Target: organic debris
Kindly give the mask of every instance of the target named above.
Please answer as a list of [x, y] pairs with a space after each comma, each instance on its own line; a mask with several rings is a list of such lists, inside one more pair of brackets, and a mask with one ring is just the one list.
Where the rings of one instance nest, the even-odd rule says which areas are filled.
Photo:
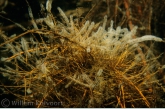
[[107, 17], [106, 15], [98, 25], [93, 22], [87, 21], [80, 25], [74, 20], [73, 16], [67, 17], [60, 7], [57, 7], [61, 16], [61, 22], [55, 19], [51, 13], [51, 8], [52, 0], [47, 0], [46, 6], [47, 16], [36, 20], [34, 19], [30, 6], [29, 9], [29, 15], [34, 29], [27, 29], [17, 24], [20, 27], [25, 31], [21, 34], [9, 37], [2, 31], [0, 31], [1, 38], [3, 38], [4, 42], [0, 44], [0, 47], [4, 50], [1, 52], [9, 52], [8, 56], [2, 57], [0, 58], [4, 65], [0, 67], [1, 73], [6, 80], [10, 81], [10, 84], [9, 84], [1, 80], [1, 87], [0, 87], [4, 94], [11, 93], [17, 97], [17, 100], [23, 100], [24, 105], [28, 105], [28, 102], [34, 103], [33, 107], [119, 107], [123, 108], [128, 107], [155, 107], [159, 97], [161, 96], [156, 94], [164, 89], [160, 84], [157, 75], [164, 67], [156, 60], [160, 57], [154, 55], [152, 47], [148, 47], [144, 42], [150, 40], [159, 42], [163, 42], [162, 39], [152, 35], [147, 35], [140, 37], [134, 37], [136, 34], [137, 27], [133, 26], [131, 30], [118, 26], [115, 30], [113, 26], [114, 22], [111, 20], [110, 27], [106, 28], [107, 22]]

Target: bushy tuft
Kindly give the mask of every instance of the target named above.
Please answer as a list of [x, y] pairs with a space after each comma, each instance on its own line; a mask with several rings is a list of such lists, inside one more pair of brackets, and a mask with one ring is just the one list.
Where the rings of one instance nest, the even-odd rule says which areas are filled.
[[[3, 87], [0, 88], [6, 93], [11, 92], [16, 95], [18, 99], [22, 99], [25, 101], [37, 101], [42, 103], [44, 101], [57, 101], [62, 102], [61, 107], [103, 107], [107, 106], [116, 107], [128, 107], [132, 105], [136, 107], [153, 107], [153, 100], [155, 96], [153, 92], [154, 84], [158, 82], [156, 75], [158, 73], [160, 65], [156, 56], [152, 53], [152, 49], [143, 43], [145, 47], [138, 44], [148, 40], [159, 41], [163, 41], [160, 38], [149, 35], [144, 36], [133, 39], [132, 37], [136, 35], [137, 26], [136, 26], [130, 31], [126, 28], [117, 27], [115, 30], [113, 27], [113, 21], [111, 21], [110, 27], [106, 30], [107, 17], [103, 17], [103, 24], [98, 27], [94, 22], [87, 21], [80, 27], [75, 24], [72, 15], [69, 19], [59, 7], [57, 7], [64, 22], [57, 21], [50, 12], [51, 8], [51, 0], [47, 1], [46, 9], [48, 12], [47, 17], [38, 19], [32, 22], [35, 29], [28, 30], [24, 33], [10, 38], [1, 32], [0, 34], [4, 41], [0, 46], [6, 49], [11, 54], [5, 57], [1, 57], [1, 61], [4, 61], [4, 66], [0, 67], [2, 75], [12, 81], [9, 88], [7, 84], [3, 83]], [[30, 17], [33, 17], [31, 10], [29, 9]], [[39, 103], [36, 107], [42, 107]], [[43, 26], [38, 26], [38, 24]]]

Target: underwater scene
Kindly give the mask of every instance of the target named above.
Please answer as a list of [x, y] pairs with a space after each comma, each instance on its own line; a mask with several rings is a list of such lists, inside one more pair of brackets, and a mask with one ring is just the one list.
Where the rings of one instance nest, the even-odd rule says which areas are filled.
[[42, 108], [46, 107], [77, 108], [102, 108], [106, 107], [113, 108], [165, 108], [165, 19], [165, 0], [88, 0], [5, 0], [1, 0], [0, 3], [0, 107], [8, 108], [9, 107], [25, 107]]

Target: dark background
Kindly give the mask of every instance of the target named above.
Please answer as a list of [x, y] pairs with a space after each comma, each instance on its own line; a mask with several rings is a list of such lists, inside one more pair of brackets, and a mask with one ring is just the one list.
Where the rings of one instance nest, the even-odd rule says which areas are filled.
[[[115, 21], [115, 27], [120, 26], [129, 28], [128, 21], [129, 20], [125, 14], [125, 19], [123, 20], [123, 16], [122, 12], [126, 12], [127, 10], [124, 4], [124, 0], [118, 0], [118, 3], [114, 0], [103, 0], [105, 1], [99, 0], [54, 0], [52, 6], [52, 12], [57, 19], [59, 18], [57, 7], [62, 7], [63, 11], [67, 12], [81, 8], [84, 13], [80, 16], [79, 16], [81, 20], [79, 20], [83, 22], [83, 18], [93, 21], [98, 22], [102, 20], [103, 20], [104, 15], [108, 15], [108, 21], [113, 20]], [[137, 35], [140, 36], [147, 34], [151, 34], [156, 36], [158, 37], [165, 38], [165, 0], [129, 0], [132, 1], [129, 5], [129, 9], [132, 11], [131, 15], [133, 18], [131, 20], [133, 24], [138, 26], [139, 27], [145, 27], [145, 29], [139, 29]], [[5, 5], [5, 0], [1, 0], [0, 5], [0, 30], [5, 31], [6, 34], [10, 36], [10, 35], [15, 34], [19, 34], [23, 32], [23, 30], [22, 30], [16, 26], [15, 26], [13, 22], [19, 23], [20, 24], [29, 29], [31, 25], [27, 22], [31, 20], [30, 19], [28, 13], [28, 5], [26, 1], [26, 0], [8, 0]], [[46, 0], [27, 0], [31, 8], [34, 16], [34, 20], [40, 18], [45, 16], [43, 15], [41, 11], [40, 4], [41, 2], [44, 6], [46, 2]], [[161, 64], [165, 64], [165, 45], [164, 43], [160, 43], [155, 45], [158, 52], [157, 54], [164, 53], [159, 60]], [[2, 95], [1, 98], [7, 97], [9, 100], [13, 100], [14, 96], [10, 94], [6, 95]], [[121, 11], [117, 10], [117, 12], [115, 12], [116, 8], [115, 7], [116, 4], [121, 10]], [[163, 71], [160, 75], [160, 79], [164, 76], [164, 72]], [[164, 95], [162, 93], [162, 99], [165, 99]], [[73, 11], [73, 13], [76, 12], [77, 11]]]

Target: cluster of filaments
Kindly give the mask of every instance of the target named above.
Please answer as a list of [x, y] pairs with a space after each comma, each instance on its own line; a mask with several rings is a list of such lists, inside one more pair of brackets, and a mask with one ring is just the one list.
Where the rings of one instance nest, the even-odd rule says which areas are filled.
[[[126, 28], [117, 27], [115, 31], [113, 27], [113, 22], [112, 20], [110, 26], [106, 31], [107, 17], [105, 15], [102, 25], [98, 27], [94, 22], [86, 21], [84, 25], [80, 28], [75, 25], [73, 17], [68, 18], [60, 8], [58, 9], [64, 22], [62, 23], [55, 20], [50, 12], [51, 8], [51, 0], [48, 0], [46, 6], [48, 13], [46, 17], [38, 19], [35, 22], [30, 8], [29, 9], [29, 14], [32, 20], [34, 30], [29, 37], [29, 34], [22, 36], [15, 41], [8, 42], [3, 47], [11, 53], [9, 57], [1, 57], [1, 61], [5, 63], [0, 69], [4, 77], [6, 77], [13, 82], [11, 85], [21, 87], [15, 90], [19, 89], [18, 96], [23, 96], [23, 100], [39, 100], [37, 101], [49, 100], [50, 96], [55, 95], [54, 99], [62, 101], [64, 107], [69, 107], [69, 105], [75, 103], [75, 107], [99, 107], [103, 105], [103, 103], [109, 100], [117, 101], [113, 103], [119, 103], [116, 97], [121, 98], [121, 106], [126, 102], [132, 100], [130, 99], [139, 96], [139, 102], [144, 101], [145, 105], [149, 107], [150, 105], [148, 99], [140, 92], [145, 88], [150, 88], [152, 82], [156, 79], [154, 75], [156, 71], [154, 68], [159, 66], [159, 63], [155, 60], [148, 60], [155, 57], [149, 47], [144, 55], [146, 62], [146, 66], [142, 66], [142, 55], [136, 52], [140, 47], [139, 43], [145, 41], [151, 40], [158, 41], [163, 41], [159, 38], [151, 35], [148, 35], [133, 39], [132, 36], [134, 36], [137, 28], [136, 26], [130, 31]], [[16, 37], [16, 34], [9, 38], [1, 31], [1, 37], [6, 41]], [[47, 30], [38, 29], [38, 23], [40, 23], [44, 26], [47, 26]], [[117, 89], [120, 93], [119, 96], [115, 96]], [[145, 76], [149, 74], [153, 75], [146, 79]], [[124, 97], [123, 87], [125, 87], [125, 95]], [[25, 27], [20, 26], [24, 31]], [[14, 90], [13, 88], [9, 90]]]

